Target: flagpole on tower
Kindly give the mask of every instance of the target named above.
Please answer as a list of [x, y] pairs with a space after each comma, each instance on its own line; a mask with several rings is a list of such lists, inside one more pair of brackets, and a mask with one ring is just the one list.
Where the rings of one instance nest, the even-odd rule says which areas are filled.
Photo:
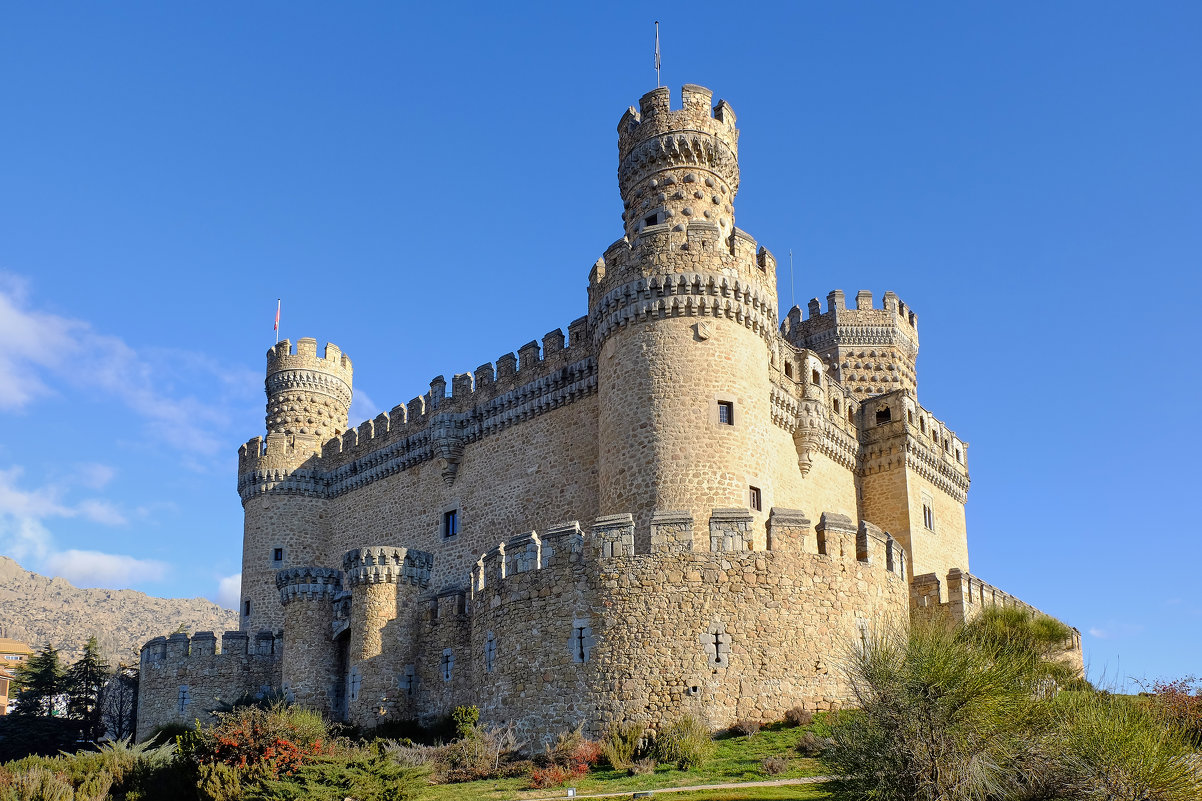
[[655, 51], [654, 62], [657, 78], [657, 88], [661, 87], [660, 73], [661, 63], [659, 36], [659, 22], [655, 20]]
[[279, 328], [281, 305], [281, 299], [277, 299], [277, 309], [275, 317], [274, 326], [275, 335], [277, 345], [279, 341]]

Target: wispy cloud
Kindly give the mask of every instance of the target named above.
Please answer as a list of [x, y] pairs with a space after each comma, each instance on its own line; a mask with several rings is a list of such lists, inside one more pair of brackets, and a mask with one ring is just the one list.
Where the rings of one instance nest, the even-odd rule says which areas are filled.
[[123, 588], [136, 583], [161, 580], [168, 574], [168, 564], [157, 560], [144, 560], [125, 555], [72, 549], [50, 554], [44, 561], [44, 569], [79, 586]]
[[126, 516], [111, 502], [98, 498], [70, 499], [75, 486], [85, 486], [95, 480], [95, 471], [85, 470], [82, 474], [38, 487], [26, 488], [19, 485], [23, 472], [20, 466], [0, 470], [0, 550], [28, 567], [62, 577], [80, 586], [122, 587], [136, 582], [162, 580], [169, 568], [164, 562], [89, 550], [59, 549], [45, 521], [54, 519], [78, 518], [106, 526], [118, 526], [126, 524]]
[[1144, 631], [1144, 625], [1110, 621], [1103, 625], [1091, 627], [1087, 631], [1093, 638], [1111, 640], [1120, 639], [1140, 634]]
[[382, 411], [363, 389], [356, 388], [353, 393], [351, 406], [349, 410], [349, 425], [354, 427], [367, 420], [373, 419]]
[[222, 607], [228, 609], [237, 609], [240, 599], [241, 573], [237, 573], [219, 579], [216, 595], [213, 600]]
[[[0, 272], [0, 338], [7, 346], [0, 350], [0, 411], [20, 412], [64, 385], [118, 400], [138, 416], [155, 439], [188, 454], [210, 457], [229, 445], [225, 431], [233, 404], [249, 403], [261, 389], [261, 375], [220, 362], [206, 354], [174, 349], [153, 348], [135, 349], [119, 338], [96, 331], [89, 322], [41, 311], [31, 303], [28, 281]], [[204, 398], [176, 389], [181, 386], [194, 386]]]

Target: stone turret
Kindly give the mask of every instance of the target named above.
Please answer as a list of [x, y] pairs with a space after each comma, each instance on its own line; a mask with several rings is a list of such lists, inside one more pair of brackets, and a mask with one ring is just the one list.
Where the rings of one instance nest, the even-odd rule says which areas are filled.
[[884, 293], [882, 307], [874, 307], [873, 294], [865, 289], [856, 293], [854, 307], [850, 307], [842, 289], [828, 292], [825, 313], [817, 297], [808, 302], [808, 315], [804, 320], [800, 307], [792, 307], [782, 327], [782, 332], [790, 343], [798, 348], [809, 349], [821, 355], [836, 379], [861, 399], [902, 389], [917, 393], [916, 361], [919, 344], [916, 314], [890, 290]]
[[277, 571], [275, 581], [280, 603], [284, 610], [284, 649], [286, 654], [281, 675], [283, 689], [291, 700], [330, 716], [342, 716], [344, 708], [343, 667], [340, 663], [340, 641], [333, 638], [334, 604], [342, 589], [342, 573], [335, 569], [317, 566], [298, 566]]
[[[631, 107], [619, 122], [619, 185], [624, 205], [625, 236], [609, 247], [590, 275], [589, 329], [598, 348], [599, 434], [598, 467], [601, 514], [634, 513], [635, 532], [647, 532], [653, 509], [682, 509], [698, 514], [715, 507], [746, 508], [749, 504], [747, 476], [754, 476], [770, 461], [765, 439], [755, 433], [771, 427], [769, 353], [777, 338], [775, 258], [735, 225], [734, 198], [739, 189], [738, 138], [734, 113], [725, 100], [712, 107], [710, 90], [688, 84], [681, 90], [681, 108], [672, 110], [669, 89], [659, 88], [642, 97], [638, 111]], [[647, 552], [651, 545], [641, 533], [635, 551]]]
[[306, 438], [311, 437], [318, 443], [342, 433], [348, 426], [348, 415], [352, 397], [352, 362], [335, 344], [327, 343], [324, 356], [317, 356], [317, 341], [312, 338], [300, 338], [293, 351], [289, 340], [282, 341], [268, 351], [266, 382], [267, 403], [266, 424], [268, 434], [286, 434]]
[[245, 512], [241, 603], [239, 608], [242, 631], [277, 630], [285, 617], [273, 585], [276, 571], [293, 566], [320, 563], [327, 558], [323, 548], [329, 523], [324, 514], [325, 498], [317, 461], [322, 454], [323, 443], [346, 432], [352, 395], [352, 361], [334, 344], [326, 343], [324, 354], [319, 356], [315, 338], [300, 338], [294, 348], [289, 340], [283, 340], [267, 351], [266, 378], [266, 439], [255, 437], [240, 448], [238, 486]]

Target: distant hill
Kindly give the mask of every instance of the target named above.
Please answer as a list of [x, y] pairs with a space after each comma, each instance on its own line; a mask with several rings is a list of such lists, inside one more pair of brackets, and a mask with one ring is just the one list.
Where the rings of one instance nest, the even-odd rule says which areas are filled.
[[50, 578], [26, 570], [10, 558], [0, 556], [0, 622], [9, 637], [27, 642], [36, 650], [48, 642], [60, 649], [63, 660], [68, 664], [78, 658], [87, 639], [96, 636], [104, 656], [111, 663], [136, 664], [141, 646], [154, 636], [169, 634], [183, 624], [192, 632], [210, 630], [218, 633], [238, 627], [237, 613], [204, 599], [168, 599], [149, 596], [139, 591], [77, 588], [62, 578]]

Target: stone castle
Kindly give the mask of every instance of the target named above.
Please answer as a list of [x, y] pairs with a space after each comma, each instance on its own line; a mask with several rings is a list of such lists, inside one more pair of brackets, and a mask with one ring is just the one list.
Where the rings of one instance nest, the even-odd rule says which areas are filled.
[[[587, 315], [472, 371], [432, 380], [429, 392], [353, 428], [348, 426], [353, 364], [336, 345], [282, 341], [267, 353], [267, 436], [250, 439], [239, 451], [238, 488], [245, 512], [240, 631], [163, 637], [143, 646], [138, 732], [145, 737], [159, 724], [202, 718], [222, 701], [273, 691], [362, 727], [405, 718], [429, 722], [461, 705], [477, 704], [485, 724], [512, 725], [532, 741], [580, 725], [595, 735], [615, 721], [659, 722], [689, 712], [718, 728], [739, 719], [780, 720], [789, 708], [830, 709], [849, 698], [838, 660], [873, 628], [905, 625], [912, 613], [944, 608], [960, 619], [993, 604], [1026, 605], [970, 574], [964, 508], [969, 483], [966, 443], [917, 401], [917, 315], [893, 293], [857, 292], [852, 306], [840, 290], [779, 317], [775, 257], [735, 224], [739, 134], [731, 107], [700, 86], [685, 85], [674, 110], [667, 87], [653, 90], [618, 125], [618, 176], [625, 231], [590, 268]], [[1079, 661], [1079, 633], [1066, 648]]]

